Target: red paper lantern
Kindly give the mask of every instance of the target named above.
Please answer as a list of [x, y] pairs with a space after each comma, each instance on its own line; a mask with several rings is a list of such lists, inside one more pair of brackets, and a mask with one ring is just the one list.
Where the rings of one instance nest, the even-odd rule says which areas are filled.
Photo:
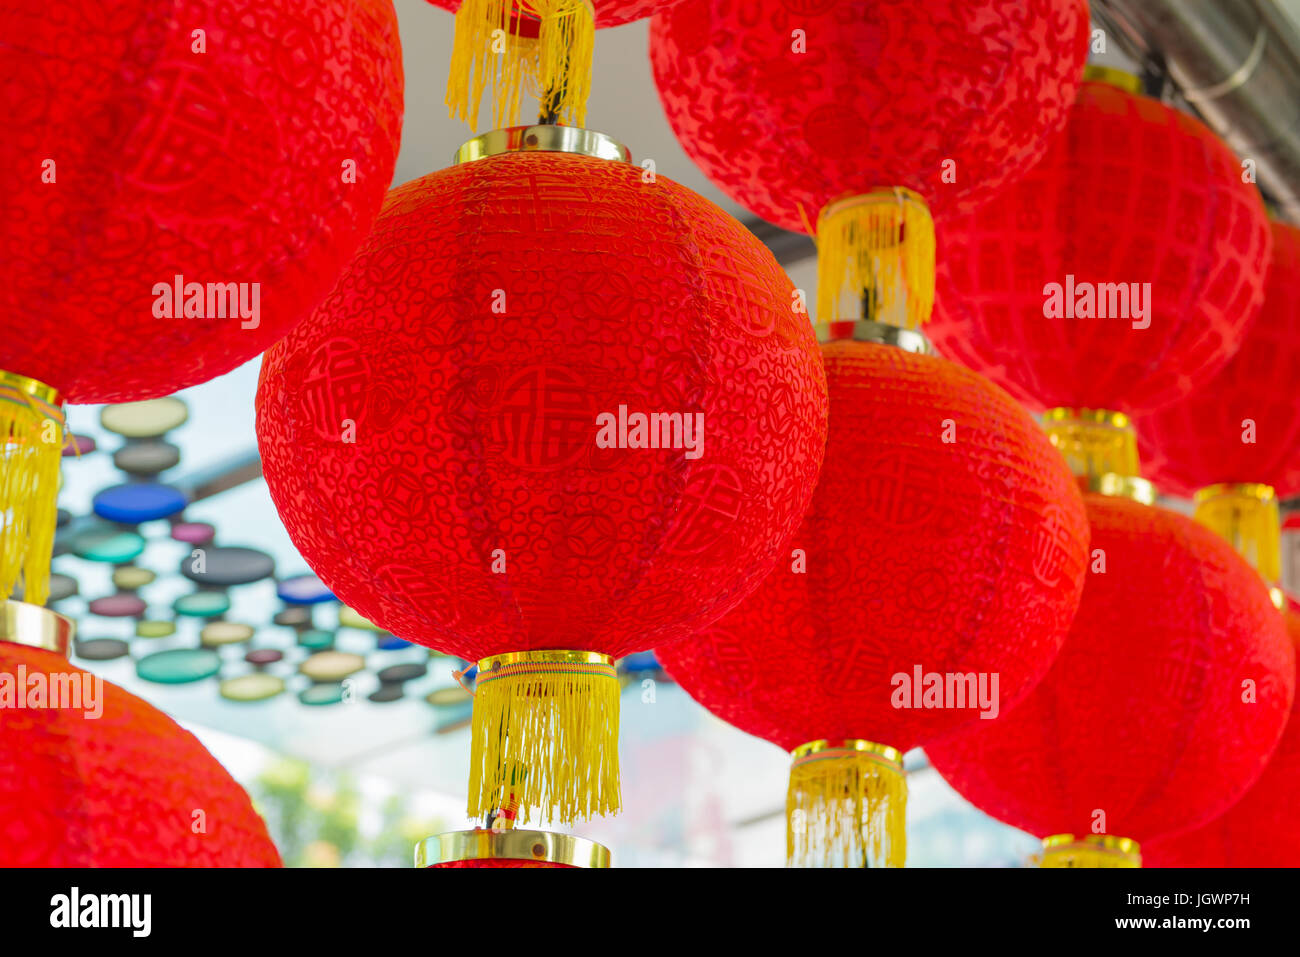
[[[685, 636], [722, 615], [762, 580], [802, 516], [820, 467], [826, 415], [824, 376], [807, 317], [796, 314], [790, 281], [756, 238], [714, 205], [663, 177], [647, 182], [632, 164], [561, 152], [507, 152], [434, 173], [393, 192], [370, 238], [321, 309], [265, 356], [257, 404], [259, 441], [270, 491], [300, 552], [344, 603], [402, 637], [479, 663], [470, 812], [474, 818], [504, 801], [503, 784], [513, 778], [522, 810], [541, 807], [565, 820], [617, 807], [617, 684], [611, 659]], [[652, 431], [634, 421], [650, 414], [676, 416], [679, 429], [647, 449]], [[521, 135], [562, 140], [600, 135], [561, 127], [531, 127]]]
[[[596, 28], [612, 27], [648, 17], [681, 0], [591, 0]], [[432, 4], [453, 13], [458, 12], [464, 0], [429, 0]], [[517, 5], [521, 7], [527, 5], [528, 0], [519, 0]]]
[[1086, 495], [1093, 561], [1074, 624], [1057, 660], [1027, 699], [994, 720], [977, 722], [925, 747], [937, 771], [974, 805], [1002, 821], [1042, 837], [1071, 835], [1063, 845], [1050, 848], [1044, 863], [1132, 863], [1132, 856], [1096, 846], [1100, 838], [1141, 842], [1196, 827], [1226, 810], [1258, 779], [1278, 741], [1294, 701], [1296, 652], [1259, 576], [1218, 536], [1180, 514], [1118, 498]]
[[697, 0], [661, 13], [651, 24], [651, 58], [663, 108], [684, 148], [710, 179], [740, 204], [786, 229], [799, 230], [832, 199], [900, 185], [923, 195], [937, 215], [982, 203], [1020, 176], [1042, 156], [1051, 135], [1062, 127], [1079, 82], [1087, 50], [1088, 10], [1081, 0], [826, 0]]
[[[977, 702], [917, 706], [905, 687], [922, 695], [922, 676], [972, 673], [992, 694], [988, 703], [1005, 710], [1034, 686], [1054, 659], [1079, 598], [1086, 559], [1087, 529], [1079, 492], [1062, 459], [1027, 413], [992, 383], [951, 362], [885, 345], [839, 339], [824, 346], [831, 414], [826, 456], [817, 490], [791, 553], [750, 597], [695, 640], [657, 649], [660, 660], [693, 698], [734, 726], [792, 751], [822, 738], [823, 748], [800, 749], [792, 776], [790, 810], [804, 816], [807, 835], [791, 820], [791, 859], [862, 860], [902, 864], [902, 774], [877, 772], [878, 765], [899, 765], [900, 753], [976, 717]], [[836, 806], [837, 797], [862, 787], [862, 801]], [[859, 827], [870, 819], [867, 850]], [[825, 773], [825, 785], [809, 782], [808, 775]]]
[[[1197, 119], [1158, 102], [1105, 83], [1084, 83], [1069, 122], [1046, 156], [994, 205], [946, 223], [940, 252], [935, 313], [927, 331], [939, 351], [989, 376], [1033, 409], [1075, 407], [1138, 413], [1167, 404], [1202, 386], [1228, 362], [1259, 310], [1271, 245], [1267, 216], [1255, 186], [1242, 182], [1242, 167], [1232, 152]], [[1139, 318], [1138, 300], [1146, 300], [1146, 315]]]
[[1087, 55], [1088, 9], [1082, 0], [757, 0], [699, 0], [669, 9], [651, 23], [651, 60], [664, 111], [688, 154], [731, 198], [773, 223], [792, 230], [816, 230], [819, 259], [817, 315], [823, 322], [856, 317], [865, 289], [871, 302], [866, 319], [900, 299], [912, 328], [928, 319], [934, 292], [934, 215], [941, 216], [985, 202], [1037, 163], [1069, 112]]
[[[10, 698], [0, 708], [0, 867], [277, 867], [282, 863], [265, 825], [242, 788], [187, 730], [139, 698], [72, 665], [53, 652], [0, 640], [0, 701]], [[52, 707], [56, 686], [79, 696]]]
[[1291, 388], [1300, 365], [1300, 229], [1275, 221], [1272, 225], [1273, 249], [1262, 309], [1237, 352], [1222, 370], [1193, 394], [1168, 407], [1134, 419], [1146, 476], [1167, 492], [1192, 497], [1199, 488], [1226, 483], [1266, 483], [1283, 499], [1300, 493], [1300, 415]]
[[[1143, 849], [1144, 866], [1152, 867], [1300, 867], [1300, 831], [1294, 810], [1295, 796], [1300, 785], [1300, 698], [1298, 695], [1282, 738], [1263, 774], [1240, 801], [1214, 821], [1181, 836], [1152, 842]], [[1300, 647], [1300, 617], [1293, 606], [1286, 615], [1286, 625], [1293, 644]]]
[[[0, 14], [0, 128], [0, 167], [8, 171], [0, 218], [7, 277], [0, 295], [0, 368], [45, 382], [72, 403], [131, 401], [159, 396], [209, 380], [252, 358], [289, 330], [321, 300], [370, 227], [391, 182], [400, 135], [402, 88], [400, 48], [392, 0], [334, 0], [310, 5], [293, 0], [168, 0], [87, 0], [54, 8], [42, 0], [14, 0]], [[259, 316], [208, 314], [208, 283], [245, 283], [244, 303], [252, 307], [252, 283], [259, 283]], [[186, 313], [187, 283], [203, 284], [203, 315]], [[175, 276], [183, 276], [180, 312], [158, 315], [172, 300]], [[212, 306], [231, 304], [214, 293]]]
[[209, 380], [256, 356], [317, 306], [371, 225], [392, 178], [400, 134], [402, 87], [400, 47], [391, 0], [337, 0], [308, 4], [293, 0], [86, 0], [54, 6], [41, 0], [12, 0], [0, 10], [0, 164], [7, 178], [0, 200], [0, 254], [8, 267], [0, 296], [0, 515], [0, 599], [10, 596], [21, 576], [25, 598], [38, 605], [46, 600], [65, 403], [97, 403], [149, 399]]

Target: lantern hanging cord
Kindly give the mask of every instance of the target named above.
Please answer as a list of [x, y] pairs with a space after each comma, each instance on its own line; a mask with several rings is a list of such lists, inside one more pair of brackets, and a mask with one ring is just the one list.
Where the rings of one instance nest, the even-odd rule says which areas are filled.
[[561, 78], [557, 85], [543, 92], [541, 99], [541, 109], [538, 121], [540, 125], [555, 125], [559, 124], [561, 106], [569, 83], [565, 77], [569, 66], [570, 58], [568, 50], [564, 54], [564, 66], [560, 72]]
[[475, 687], [472, 687], [470, 683], [476, 677], [477, 671], [477, 665], [473, 665], [463, 670], [452, 670], [453, 677], [464, 690], [472, 697], [476, 694]]

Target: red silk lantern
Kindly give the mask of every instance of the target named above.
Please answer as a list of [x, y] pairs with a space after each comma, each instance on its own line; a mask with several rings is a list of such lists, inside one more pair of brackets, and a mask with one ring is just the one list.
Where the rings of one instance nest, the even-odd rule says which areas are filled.
[[0, 531], [0, 598], [10, 595], [22, 565], [27, 601], [45, 601], [63, 420], [62, 404], [131, 401], [164, 395], [223, 374], [261, 352], [318, 304], [369, 228], [392, 177], [400, 134], [402, 87], [400, 48], [391, 0], [334, 0], [310, 5], [293, 0], [90, 0], [53, 7], [38, 0], [12, 0], [0, 14], [0, 163], [7, 180], [0, 202], [0, 249], [9, 268], [0, 295], [0, 438], [5, 445], [0, 512], [11, 515]]
[[[478, 663], [469, 813], [474, 818], [510, 799], [563, 820], [617, 809], [617, 683], [611, 659], [682, 637], [722, 615], [762, 580], [803, 514], [821, 462], [826, 414], [824, 377], [807, 318], [795, 313], [791, 282], [755, 237], [714, 205], [663, 177], [644, 182], [638, 166], [568, 152], [516, 151], [487, 156], [425, 177], [393, 192], [369, 240], [321, 310], [266, 355], [258, 398], [259, 441], [270, 491], [301, 554], [344, 603], [396, 634]], [[501, 139], [542, 140], [542, 150], [607, 140], [589, 131], [540, 125], [470, 141], [475, 151]], [[678, 419], [672, 437], [645, 422], [651, 413]]]
[[1166, 105], [1108, 84], [1084, 83], [1067, 127], [1042, 160], [992, 206], [944, 224], [934, 319], [926, 330], [940, 352], [989, 376], [1033, 409], [1072, 407], [1139, 413], [1167, 404], [1202, 386], [1228, 362], [1260, 308], [1271, 243], [1267, 216], [1255, 186], [1242, 181], [1242, 168], [1233, 153], [1198, 120]]
[[1081, 0], [933, 0], [922, 5], [904, 0], [698, 0], [663, 12], [651, 24], [651, 59], [664, 111], [686, 150], [709, 178], [740, 204], [785, 229], [804, 230], [800, 206], [809, 218], [840, 196], [897, 184], [923, 195], [936, 215], [980, 204], [1003, 189], [1041, 158], [1051, 135], [1063, 126], [1087, 57], [1088, 11]]
[[[189, 732], [139, 698], [72, 665], [57, 653], [0, 638], [0, 867], [231, 867], [280, 866], [280, 856], [245, 792]], [[6, 616], [21, 608], [25, 615], [58, 616], [16, 601], [0, 605]]]
[[992, 383], [946, 360], [873, 343], [837, 339], [823, 346], [831, 409], [826, 458], [809, 511], [785, 558], [750, 598], [693, 640], [655, 650], [663, 664], [688, 693], [718, 717], [796, 753], [789, 800], [791, 861], [872, 861], [901, 866], [904, 852], [901, 752], [974, 718], [978, 711], [973, 687], [966, 708], [947, 701], [921, 703], [923, 676], [970, 673], [979, 681], [999, 676], [989, 704], [1005, 709], [1028, 692], [1049, 667], [1066, 633], [1083, 581], [1088, 536], [1080, 495], [1060, 456], [1026, 412]]
[[823, 321], [855, 317], [865, 285], [887, 300], [905, 287], [910, 328], [926, 321], [933, 298], [934, 244], [932, 219], [986, 201], [1035, 164], [1064, 122], [1080, 81], [1088, 40], [1088, 9], [1082, 0], [750, 0], [700, 0], [673, 7], [651, 22], [651, 58], [663, 108], [683, 147], [710, 179], [740, 204], [786, 229], [811, 231], [815, 219], [819, 255], [818, 318]]
[[1278, 222], [1272, 223], [1273, 249], [1262, 308], [1237, 352], [1222, 370], [1193, 394], [1164, 409], [1134, 418], [1146, 475], [1165, 491], [1190, 498], [1200, 488], [1218, 484], [1259, 482], [1271, 485], [1282, 499], [1300, 494], [1300, 416], [1289, 387], [1300, 364], [1300, 229]]
[[1286, 386], [1300, 365], [1300, 229], [1274, 222], [1272, 262], [1269, 267], [1264, 305], [1237, 353], [1217, 375], [1186, 399], [1134, 420], [1147, 474], [1165, 490], [1195, 498], [1197, 519], [1235, 544], [1272, 586], [1282, 578], [1277, 498], [1300, 494], [1300, 416]]
[[[367, 232], [390, 185], [400, 136], [402, 81], [400, 48], [391, 0], [333, 0], [308, 6], [293, 0], [171, 0], [163, 5], [135, 0], [95, 0], [57, 11], [37, 0], [15, 0], [0, 15], [6, 42], [0, 53], [1, 166], [11, 173], [0, 208], [5, 261], [11, 264], [0, 310], [1, 368], [45, 382], [73, 404], [130, 401], [159, 396], [212, 379], [260, 353], [315, 307]], [[190, 316], [183, 288], [179, 313], [159, 317], [159, 304], [177, 305], [154, 284], [172, 285], [178, 273], [189, 283], [260, 282], [259, 325], [242, 316]]]
[[[1300, 698], [1298, 695], [1283, 736], [1265, 771], [1240, 801], [1224, 814], [1210, 823], [1180, 836], [1152, 842], [1143, 852], [1144, 865], [1152, 867], [1300, 867], [1300, 829], [1295, 820], [1294, 799], [1300, 780]], [[1286, 612], [1286, 625], [1293, 644], [1300, 648], [1300, 616], [1293, 605]]]
[[1071, 632], [1047, 676], [1024, 701], [992, 721], [977, 722], [925, 747], [937, 771], [974, 805], [1002, 821], [1053, 841], [1044, 857], [1045, 866], [1134, 865], [1136, 849], [1129, 845], [1196, 827], [1222, 813], [1258, 779], [1279, 740], [1294, 699], [1296, 652], [1259, 576], [1217, 535], [1177, 513], [1118, 498], [1085, 495], [1091, 527], [1092, 566]]

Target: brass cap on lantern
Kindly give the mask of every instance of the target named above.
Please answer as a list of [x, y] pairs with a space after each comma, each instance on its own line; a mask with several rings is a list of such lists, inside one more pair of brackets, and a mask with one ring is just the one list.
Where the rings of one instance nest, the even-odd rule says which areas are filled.
[[627, 163], [631, 163], [631, 153], [626, 146], [604, 133], [579, 127], [543, 124], [492, 130], [468, 140], [456, 152], [452, 160], [457, 165], [511, 152], [559, 152]]
[[934, 350], [928, 338], [919, 330], [903, 328], [886, 323], [866, 319], [854, 321], [843, 321], [817, 324], [816, 332], [819, 343], [843, 339], [893, 346], [908, 352], [934, 356]]
[[419, 842], [415, 848], [415, 867], [422, 868], [461, 861], [514, 860], [586, 868], [609, 868], [611, 855], [607, 848], [593, 841], [577, 836], [537, 830], [506, 829], [502, 830], [477, 828], [472, 830], [451, 832], [431, 836]]
[[57, 407], [62, 405], [62, 398], [57, 389], [36, 379], [0, 369], [0, 387], [6, 387], [24, 396], [28, 396], [50, 406]]
[[20, 601], [9, 600], [0, 605], [0, 641], [18, 644], [53, 652], [66, 658], [75, 632], [75, 623], [70, 619], [47, 608]]
[[1115, 473], [1104, 473], [1081, 480], [1081, 485], [1086, 491], [1105, 496], [1124, 498], [1148, 505], [1154, 505], [1157, 498], [1156, 489], [1151, 482], [1136, 476], [1122, 476]]
[[901, 772], [903, 764], [903, 755], [901, 751], [890, 746], [865, 739], [818, 739], [798, 746], [790, 752], [792, 758], [796, 763], [819, 757], [839, 757], [849, 754], [858, 755]]
[[1117, 836], [1091, 834], [1080, 837], [1069, 833], [1062, 833], [1042, 839], [1043, 851], [1038, 860], [1040, 866], [1046, 868], [1141, 868], [1140, 845], [1134, 840]]

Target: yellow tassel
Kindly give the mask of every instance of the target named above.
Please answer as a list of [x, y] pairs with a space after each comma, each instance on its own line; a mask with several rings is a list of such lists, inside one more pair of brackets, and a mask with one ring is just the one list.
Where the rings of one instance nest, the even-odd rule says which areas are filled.
[[822, 324], [857, 317], [914, 330], [930, 319], [934, 298], [935, 274], [935, 237], [933, 221], [924, 198], [899, 186], [830, 202], [820, 213], [817, 225], [818, 277], [817, 318]]
[[906, 855], [905, 821], [907, 786], [900, 753], [894, 748], [856, 739], [830, 743], [821, 739], [794, 749], [787, 800], [787, 862], [788, 866], [903, 867]]
[[621, 687], [611, 658], [594, 652], [553, 650], [500, 655], [480, 661], [473, 708], [468, 815], [475, 818], [509, 804], [517, 805], [519, 820], [527, 820], [532, 811], [540, 811], [542, 818], [567, 824], [592, 816], [617, 813], [621, 804], [618, 753], [618, 724]]
[[1041, 868], [1141, 868], [1140, 844], [1130, 839], [1105, 835], [1087, 835], [1080, 839], [1071, 834], [1059, 834], [1044, 839], [1042, 853], [1031, 860]]
[[477, 130], [479, 106], [486, 88], [492, 88], [494, 127], [517, 126], [525, 92], [541, 100], [543, 118], [548, 114], [569, 125], [582, 126], [591, 84], [591, 70], [594, 47], [594, 16], [591, 0], [464, 0], [457, 14], [446, 102], [453, 118], [463, 119]]
[[1043, 415], [1044, 428], [1052, 444], [1058, 448], [1075, 475], [1089, 477], [1111, 474], [1126, 477], [1139, 476], [1139, 461], [1136, 437], [1130, 418], [1123, 413], [1096, 409], [1074, 409], [1061, 407], [1049, 409]]
[[1273, 487], [1263, 484], [1245, 483], [1217, 485], [1198, 490], [1195, 497], [1195, 520], [1225, 538], [1255, 567], [1270, 586], [1276, 585], [1281, 576], [1280, 522], [1277, 499]]
[[0, 371], [0, 436], [4, 443], [2, 470], [0, 474], [0, 600], [7, 600], [21, 580], [24, 602], [42, 606], [48, 598], [50, 567], [57, 516], [56, 503], [60, 480], [60, 464], [64, 440], [64, 415], [57, 391], [31, 378]]
[[1156, 503], [1157, 495], [1152, 483], [1140, 477], [1137, 441], [1131, 421], [1125, 414], [1108, 410], [1058, 407], [1043, 412], [1043, 426], [1052, 445], [1060, 451], [1067, 465], [1085, 490], [1102, 495], [1120, 497], [1150, 505]]

